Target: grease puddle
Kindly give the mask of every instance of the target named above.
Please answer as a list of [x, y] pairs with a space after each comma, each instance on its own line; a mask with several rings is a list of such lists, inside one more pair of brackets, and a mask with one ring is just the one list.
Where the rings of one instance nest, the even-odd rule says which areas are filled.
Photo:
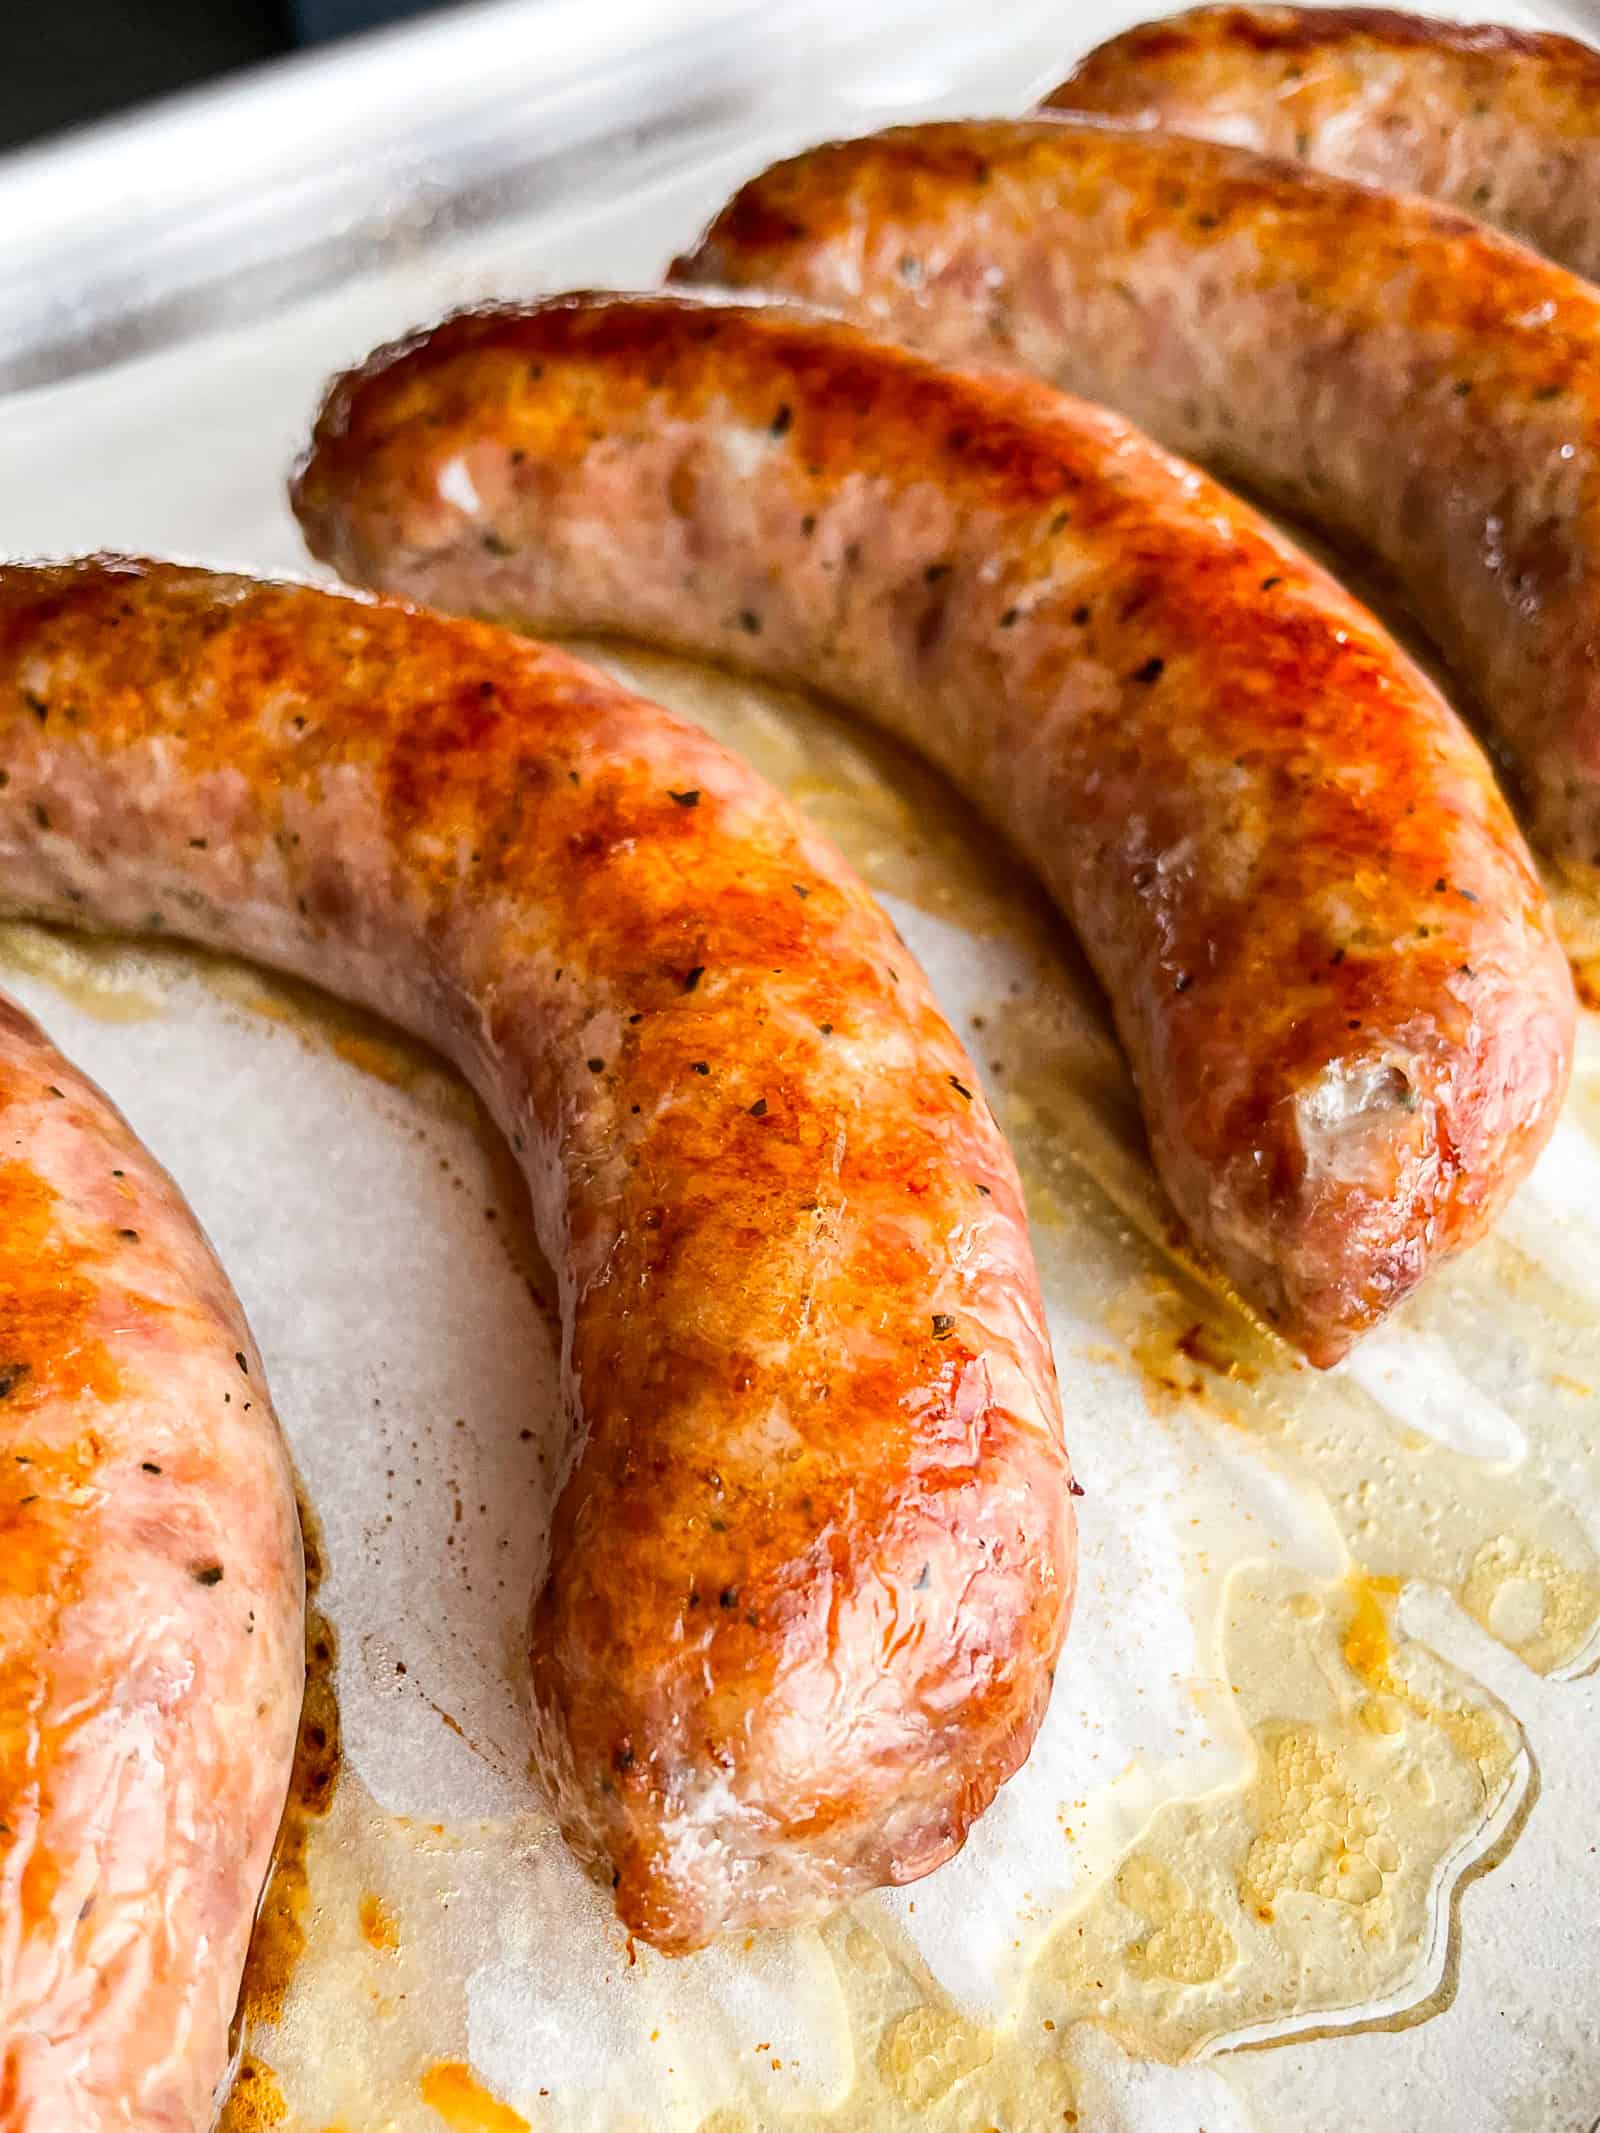
[[[1059, 2125], [1121, 2093], [1119, 2053], [1166, 2063], [1306, 2028], [1403, 2019], [1450, 1991], [1454, 1892], [1514, 1837], [1534, 1786], [1514, 1712], [1405, 1632], [1403, 1579], [1433, 1584], [1537, 1673], [1566, 1675], [1591, 1663], [1600, 1623], [1593, 1485], [1600, 1425], [1600, 1208], [1580, 1185], [1600, 1156], [1600, 1021], [1587, 1017], [1575, 1091], [1555, 1146], [1495, 1236], [1452, 1267], [1355, 1361], [1328, 1375], [1305, 1369], [1192, 1260], [1150, 1170], [1128, 1079], [1091, 980], [1044, 902], [930, 774], [818, 707], [650, 655], [609, 651], [607, 662], [704, 723], [797, 797], [887, 900], [977, 1057], [1022, 1165], [1086, 1502], [1080, 1615], [1041, 1743], [960, 1860], [901, 1896], [871, 1899], [828, 1925], [673, 1964], [624, 1942], [527, 1790], [519, 1712], [521, 1626], [556, 1404], [549, 1327], [527, 1300], [542, 1287], [517, 1179], [455, 1077], [429, 1054], [299, 988], [200, 958], [211, 991], [370, 1078], [371, 1096], [496, 1236], [508, 1341], [528, 1349], [528, 1429], [476, 1411], [424, 1427], [387, 1394], [366, 1514], [337, 1507], [331, 1614], [359, 1618], [340, 1665], [352, 1748], [327, 1814], [307, 1816], [286, 1870], [294, 1933], [268, 1926], [243, 2014], [246, 2050], [226, 2132], [530, 2127], [851, 2128]], [[155, 1016], [197, 959], [7, 928], [0, 951], [98, 1017]], [[1190, 2064], [1148, 2095], [1159, 2126], [1181, 2107], [1225, 2127], [1233, 2107], [1216, 2074]], [[1562, 919], [1575, 953], [1600, 937], [1600, 916], [1568, 891]], [[389, 1601], [377, 1621], [351, 1597], [379, 1582]], [[392, 1771], [398, 1733], [416, 1746], [404, 1785]], [[397, 1806], [396, 1791], [441, 1802], [436, 1817]]]

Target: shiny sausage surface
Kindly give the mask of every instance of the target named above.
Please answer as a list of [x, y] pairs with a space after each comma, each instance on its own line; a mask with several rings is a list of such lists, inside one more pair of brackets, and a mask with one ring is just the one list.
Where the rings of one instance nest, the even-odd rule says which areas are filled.
[[821, 148], [777, 166], [742, 189], [679, 273], [686, 278], [783, 291], [842, 311], [950, 361], [1017, 365], [1121, 410], [1160, 439], [1328, 533], [1372, 551], [1393, 574], [1514, 762], [1538, 835], [1557, 857], [1600, 868], [1600, 291], [1490, 231], [1417, 198], [1402, 198], [1214, 144], [1066, 119], [920, 126]]
[[1046, 104], [1256, 149], [1359, 180], [1444, 201], [1508, 232], [1586, 277], [1600, 279], [1600, 52], [1556, 32], [1446, 22], [1386, 9], [1214, 5], [1136, 26], [1089, 52]]
[[1329, 1364], [1448, 1253], [1482, 1231], [1550, 1129], [1568, 1070], [1574, 1002], [1541, 887], [1486, 761], [1445, 703], [1365, 611], [1254, 512], [1111, 416], [1016, 375], [957, 373], [806, 313], [708, 305], [687, 297], [574, 297], [456, 317], [335, 384], [297, 482], [296, 505], [313, 549], [351, 578], [492, 616], [630, 633], [832, 693], [940, 764], [1034, 865], [1074, 922], [1108, 994], [1136, 1076], [1157, 1166], [1192, 1232], [1286, 1335]]
[[492, 629], [327, 593], [152, 564], [99, 560], [54, 569], [0, 568], [0, 895], [8, 909], [199, 939], [299, 972], [429, 1038], [474, 1080], [523, 1161], [542, 1247], [559, 1274], [570, 1453], [530, 1632], [536, 1758], [570, 1842], [610, 1886], [627, 1927], [667, 1950], [690, 1950], [719, 1932], [809, 1918], [863, 1887], [913, 1879], [949, 1856], [1032, 1742], [1070, 1608], [1076, 1556], [1054, 1375], [1016, 1172], [969, 1062], [884, 914], [834, 850], [758, 777], [701, 733], [560, 653]]
[[303, 1675], [303, 1568], [292, 1477], [245, 1318], [192, 1213], [118, 1113], [15, 1005], [0, 995], [0, 2128], [5, 2133], [205, 2133], [212, 2120], [248, 1938], [291, 1771]]

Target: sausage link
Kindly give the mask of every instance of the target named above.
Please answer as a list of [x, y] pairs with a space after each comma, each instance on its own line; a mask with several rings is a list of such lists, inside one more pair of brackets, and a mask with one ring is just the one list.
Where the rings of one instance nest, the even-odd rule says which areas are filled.
[[1067, 120], [919, 126], [820, 149], [777, 166], [739, 193], [679, 276], [781, 290], [843, 311], [946, 360], [1018, 365], [1121, 410], [1160, 439], [1342, 540], [1363, 544], [1391, 571], [1512, 755], [1539, 834], [1558, 857], [1600, 866], [1600, 292], [1485, 229], [1433, 207], [1209, 143]]
[[289, 1779], [301, 1696], [303, 1573], [292, 1476], [241, 1308], [187, 1205], [117, 1112], [14, 1004], [0, 995], [0, 2129], [13, 2133], [203, 2133], [211, 2126], [248, 1939]]
[[885, 916], [841, 859], [772, 789], [703, 734], [559, 653], [489, 628], [312, 590], [104, 559], [62, 569], [0, 569], [0, 881], [8, 907], [133, 930], [153, 926], [289, 967], [432, 1040], [473, 1078], [523, 1160], [542, 1248], [561, 1274], [564, 1390], [573, 1436], [530, 1632], [536, 1758], [570, 1842], [613, 1888], [623, 1922], [665, 1950], [690, 1950], [720, 1931], [803, 1920], [863, 1887], [914, 1879], [949, 1856], [1032, 1742], [1071, 1604], [1075, 1545], [1054, 1375], [1016, 1171], [966, 1057]]
[[1384, 9], [1213, 5], [1133, 28], [1091, 51], [1046, 102], [1050, 108], [1092, 113], [1283, 156], [1348, 178], [1429, 196], [1492, 223], [1591, 280], [1600, 277], [1600, 52], [1558, 33], [1446, 22]]
[[489, 615], [627, 632], [831, 693], [919, 749], [953, 778], [1034, 865], [1080, 932], [1131, 1056], [1157, 1166], [1194, 1235], [1285, 1334], [1326, 1365], [1420, 1280], [1429, 1265], [1482, 1230], [1549, 1130], [1567, 1074], [1575, 1007], [1541, 887], [1484, 758], [1446, 705], [1361, 608], [1252, 511], [1113, 417], [1023, 377], [950, 372], [829, 320], [673, 298], [574, 297], [457, 317], [335, 384], [296, 484], [296, 507], [313, 549], [348, 576]]

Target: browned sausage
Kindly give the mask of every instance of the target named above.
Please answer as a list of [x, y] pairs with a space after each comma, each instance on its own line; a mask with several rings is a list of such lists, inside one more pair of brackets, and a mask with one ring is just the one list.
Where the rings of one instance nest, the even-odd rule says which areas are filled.
[[611, 1882], [626, 1925], [668, 1950], [692, 1949], [720, 1931], [810, 1918], [857, 1889], [916, 1878], [949, 1856], [1032, 1742], [1071, 1604], [1075, 1546], [1055, 1383], [1018, 1180], [969, 1062], [884, 915], [843, 861], [764, 781], [698, 731], [559, 653], [491, 629], [344, 597], [163, 566], [99, 561], [58, 569], [0, 568], [0, 893], [6, 907], [136, 930], [152, 925], [295, 969], [427, 1036], [471, 1074], [524, 1162], [542, 1246], [560, 1274], [571, 1451], [531, 1630], [536, 1756], [570, 1841]]
[[1050, 107], [1098, 114], [1285, 156], [1343, 176], [1439, 199], [1497, 225], [1583, 275], [1600, 279], [1600, 52], [1559, 33], [1445, 22], [1385, 9], [1231, 5], [1198, 8], [1126, 31], [1091, 52], [1047, 101]]
[[289, 1777], [301, 1696], [303, 1575], [293, 1483], [257, 1356], [238, 1303], [185, 1201], [110, 1104], [12, 1003], [0, 996], [0, 2128], [5, 2133], [203, 2133], [211, 2126], [248, 1937]]
[[577, 297], [456, 318], [339, 381], [326, 403], [295, 497], [311, 546], [350, 577], [491, 615], [629, 632], [831, 692], [931, 756], [1031, 860], [1071, 917], [1107, 990], [1137, 1078], [1157, 1165], [1191, 1230], [1286, 1333], [1325, 1364], [1489, 1219], [1550, 1128], [1567, 1071], [1574, 1003], [1538, 880], [1485, 761], [1447, 706], [1361, 607], [1248, 508], [1114, 418], [1023, 377], [949, 372], [844, 326], [777, 309], [716, 308], [684, 298]]
[[1538, 831], [1557, 855], [1600, 865], [1600, 292], [1489, 231], [1432, 207], [1209, 143], [1065, 120], [914, 127], [820, 149], [778, 166], [742, 189], [680, 275], [780, 290], [840, 309], [948, 360], [1020, 365], [1122, 410], [1166, 443], [1383, 560], [1514, 756]]

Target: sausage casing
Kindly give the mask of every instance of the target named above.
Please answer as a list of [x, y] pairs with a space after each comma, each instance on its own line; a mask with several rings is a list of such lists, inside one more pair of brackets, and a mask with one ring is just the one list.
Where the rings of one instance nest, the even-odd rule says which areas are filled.
[[775, 167], [741, 190], [679, 275], [777, 290], [837, 309], [949, 361], [1018, 365], [1121, 410], [1166, 443], [1334, 536], [1370, 549], [1391, 571], [1512, 757], [1540, 838], [1565, 860], [1600, 866], [1600, 291], [1488, 230], [1436, 207], [1206, 142], [1067, 119], [912, 127], [822, 148]]
[[562, 654], [492, 629], [327, 593], [151, 564], [94, 561], [69, 568], [0, 568], [0, 880], [8, 907], [133, 930], [155, 926], [295, 970], [431, 1039], [474, 1079], [523, 1160], [540, 1240], [559, 1276], [571, 1449], [530, 1631], [536, 1756], [569, 1840], [613, 1888], [625, 1924], [667, 1950], [689, 1949], [726, 1930], [809, 1918], [859, 1888], [915, 1878], [949, 1855], [1032, 1742], [1070, 1609], [1075, 1556], [1055, 1379], [1015, 1168], [969, 1063], [887, 918], [839, 856], [763, 781], [701, 733]]
[[845, 326], [793, 312], [707, 305], [690, 299], [579, 297], [456, 317], [335, 384], [298, 480], [296, 504], [313, 548], [349, 577], [483, 614], [631, 633], [831, 692], [936, 761], [1036, 867], [1082, 935], [1133, 1064], [1157, 1166], [1190, 1229], [1284, 1333], [1326, 1364], [1491, 1217], [1550, 1129], [1567, 1073], [1575, 1007], [1542, 890], [1487, 763], [1447, 705], [1362, 608], [1247, 507], [1113, 417], [1020, 376], [950, 372]]
[[1558, 33], [1441, 21], [1388, 9], [1229, 5], [1202, 7], [1132, 28], [1089, 52], [1046, 104], [1247, 147], [1394, 190], [1423, 193], [1498, 226], [1585, 277], [1600, 278], [1600, 52]]
[[0, 996], [0, 2128], [10, 2133], [205, 2133], [211, 2125], [248, 1938], [290, 1776], [303, 1677], [303, 1568], [292, 1476], [244, 1316], [191, 1211], [115, 1110], [15, 1005]]

